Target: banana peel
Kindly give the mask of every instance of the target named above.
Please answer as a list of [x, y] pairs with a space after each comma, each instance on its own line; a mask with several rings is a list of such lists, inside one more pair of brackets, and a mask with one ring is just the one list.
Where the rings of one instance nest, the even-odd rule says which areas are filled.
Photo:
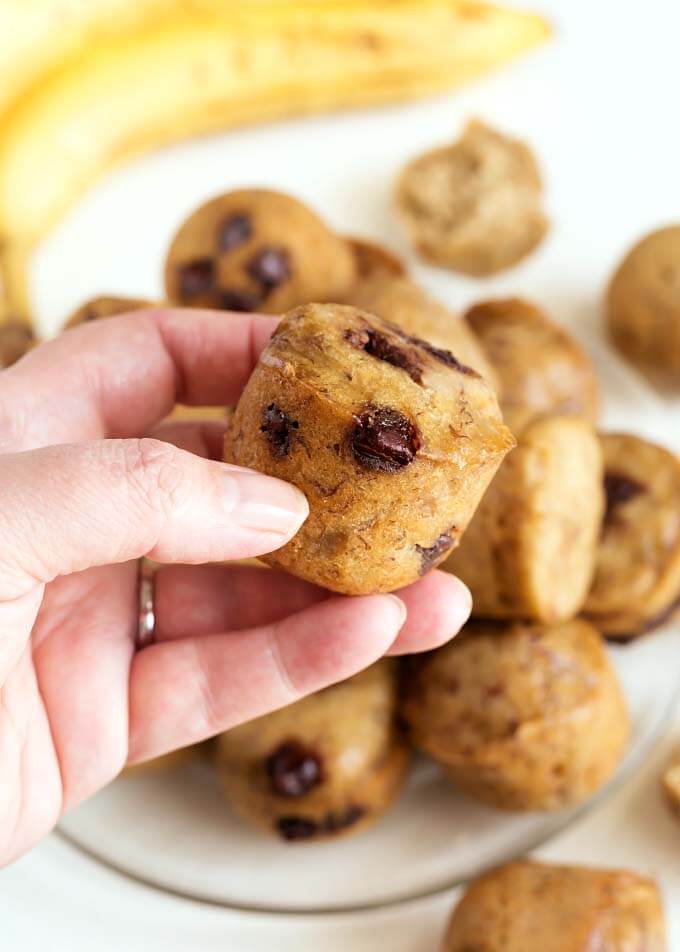
[[[177, 140], [248, 123], [325, 110], [403, 100], [456, 86], [545, 40], [550, 30], [543, 18], [472, 0], [244, 0], [0, 0], [0, 195], [0, 249], [7, 311], [26, 313], [28, 304], [23, 265], [32, 249], [82, 193], [107, 170], [130, 157]], [[58, 9], [64, 22], [54, 29]], [[10, 102], [7, 88], [17, 93]]]

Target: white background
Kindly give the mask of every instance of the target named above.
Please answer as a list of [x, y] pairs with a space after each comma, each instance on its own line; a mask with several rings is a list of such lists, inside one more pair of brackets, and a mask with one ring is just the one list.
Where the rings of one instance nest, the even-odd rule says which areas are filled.
[[[676, 0], [535, 0], [533, 6], [549, 15], [556, 28], [556, 41], [490, 78], [453, 95], [408, 106], [287, 123], [229, 134], [169, 149], [116, 172], [98, 186], [63, 223], [36, 256], [33, 280], [38, 315], [44, 328], [57, 327], [69, 309], [91, 294], [106, 292], [160, 296], [161, 261], [171, 233], [186, 213], [211, 194], [238, 185], [271, 185], [308, 199], [339, 229], [383, 238], [404, 252], [390, 212], [390, 186], [397, 168], [414, 153], [454, 136], [466, 118], [475, 114], [528, 139], [535, 147], [545, 170], [552, 227], [549, 239], [525, 264], [491, 281], [478, 282], [418, 269], [420, 276], [457, 306], [496, 292], [523, 293], [540, 301], [597, 350], [602, 290], [614, 264], [633, 239], [658, 224], [680, 220], [680, 134], [678, 122], [680, 7]], [[390, 912], [302, 921], [283, 917], [255, 918], [174, 899], [136, 885], [102, 869], [52, 837], [0, 876], [0, 948], [20, 952], [36, 950], [215, 950], [388, 950], [395, 952], [434, 949], [452, 897], [427, 900]], [[657, 875], [663, 883], [671, 929], [671, 950], [680, 950], [680, 822], [671, 819], [658, 792], [658, 774], [673, 745], [680, 744], [680, 718], [676, 730], [661, 741], [644, 770], [607, 804], [540, 852], [542, 856], [603, 864], [622, 864]], [[626, 406], [645, 398], [633, 384], [617, 395], [624, 419]], [[680, 447], [680, 424], [658, 436]]]

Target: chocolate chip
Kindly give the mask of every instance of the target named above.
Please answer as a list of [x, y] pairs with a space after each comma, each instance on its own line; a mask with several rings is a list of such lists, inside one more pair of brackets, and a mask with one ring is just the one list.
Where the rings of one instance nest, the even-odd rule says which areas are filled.
[[221, 309], [242, 312], [255, 312], [262, 299], [261, 296], [246, 291], [234, 289], [220, 290], [219, 296]]
[[232, 250], [244, 243], [252, 236], [252, 225], [250, 217], [244, 213], [236, 213], [224, 220], [219, 229], [217, 242], [219, 250], [223, 252], [227, 252]]
[[427, 341], [419, 340], [420, 345], [432, 356], [436, 359], [455, 370], [466, 375], [479, 377], [479, 374], [472, 368], [462, 363], [448, 350], [436, 347]]
[[251, 277], [266, 289], [271, 290], [283, 283], [286, 279], [290, 277], [291, 271], [290, 259], [288, 253], [285, 249], [272, 247], [262, 247], [253, 257], [247, 265], [247, 270]]
[[324, 831], [332, 833], [345, 829], [354, 824], [365, 815], [365, 809], [357, 805], [351, 805], [347, 810], [342, 813], [328, 812], [324, 819], [323, 825]]
[[281, 745], [267, 758], [266, 765], [267, 772], [274, 792], [278, 795], [286, 797], [300, 797], [322, 781], [321, 763], [317, 755], [296, 741], [289, 741]]
[[261, 431], [265, 434], [275, 458], [282, 459], [290, 453], [292, 435], [291, 431], [299, 429], [299, 422], [294, 420], [279, 408], [275, 403], [271, 403], [264, 411], [262, 417]]
[[315, 821], [303, 817], [285, 816], [278, 819], [276, 826], [278, 832], [283, 839], [290, 841], [308, 839], [314, 836], [318, 831], [319, 827]]
[[616, 509], [645, 491], [645, 487], [637, 481], [623, 474], [612, 472], [607, 472], [604, 479], [604, 487], [606, 498], [605, 524], [610, 523]]
[[406, 347], [399, 341], [392, 340], [389, 336], [368, 327], [365, 331], [348, 330], [345, 334], [345, 339], [353, 346], [363, 350], [368, 354], [395, 367], [404, 370], [417, 383], [422, 383], [422, 365], [414, 348]]
[[179, 266], [178, 272], [180, 291], [183, 298], [191, 298], [207, 292], [213, 289], [215, 278], [215, 265], [213, 259], [209, 257], [195, 259]]
[[454, 529], [440, 535], [431, 546], [427, 547], [416, 545], [415, 547], [419, 554], [421, 559], [420, 575], [424, 575], [444, 558], [453, 547], [456, 535], [452, 536], [451, 532], [456, 530]]
[[358, 462], [366, 468], [383, 472], [394, 473], [407, 466], [413, 461], [420, 446], [419, 434], [413, 423], [399, 411], [389, 407], [370, 407], [360, 415], [355, 417], [355, 422], [351, 432], [350, 440], [353, 453]]

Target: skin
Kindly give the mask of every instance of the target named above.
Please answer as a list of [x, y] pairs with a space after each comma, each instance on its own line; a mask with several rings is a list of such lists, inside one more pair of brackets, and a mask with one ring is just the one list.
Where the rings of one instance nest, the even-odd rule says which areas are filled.
[[[128, 763], [136, 763], [202, 740], [354, 674], [384, 655], [428, 650], [447, 641], [469, 615], [470, 595], [458, 580], [436, 571], [395, 595], [338, 598], [285, 574], [253, 567], [206, 564], [261, 555], [287, 543], [307, 516], [306, 500], [295, 488], [274, 479], [219, 462], [223, 433], [221, 422], [161, 423], [177, 402], [195, 406], [235, 404], [277, 318], [183, 310], [153, 309], [80, 326], [37, 348], [0, 376], [0, 770], [0, 866], [18, 857], [50, 830], [62, 812], [98, 791]], [[135, 652], [138, 558], [146, 555], [163, 565], [157, 574], [155, 643]]]

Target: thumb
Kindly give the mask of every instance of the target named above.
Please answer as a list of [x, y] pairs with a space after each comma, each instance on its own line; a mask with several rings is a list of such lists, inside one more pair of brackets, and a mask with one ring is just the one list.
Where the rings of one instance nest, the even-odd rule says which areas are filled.
[[146, 555], [160, 562], [200, 563], [261, 555], [280, 547], [294, 535], [309, 514], [306, 499], [296, 487], [253, 471], [204, 459], [152, 438], [53, 446], [29, 452], [0, 456], [0, 497], [3, 501], [3, 516], [0, 522], [0, 601], [19, 597], [37, 583], [94, 566], [123, 562]]

